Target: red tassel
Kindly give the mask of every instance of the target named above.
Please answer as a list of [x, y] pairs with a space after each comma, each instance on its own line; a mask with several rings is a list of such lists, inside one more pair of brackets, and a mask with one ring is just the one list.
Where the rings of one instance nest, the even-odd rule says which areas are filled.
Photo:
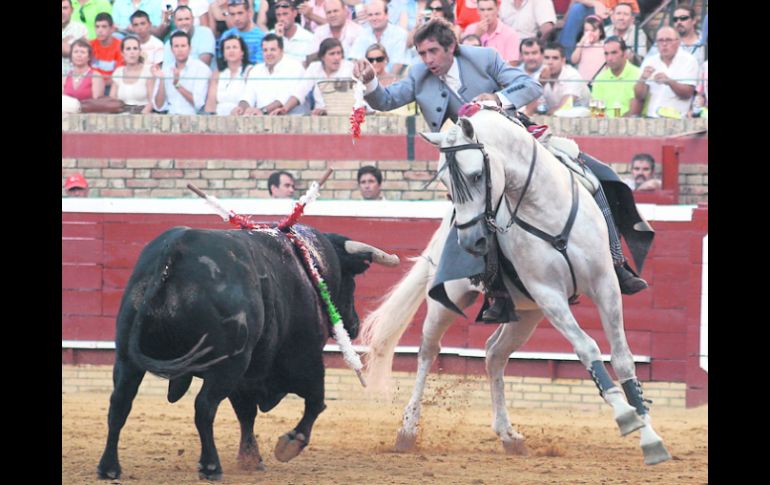
[[350, 117], [351, 128], [351, 132], [354, 139], [360, 139], [361, 130], [361, 126], [365, 121], [365, 108], [366, 107], [362, 106], [354, 109]]

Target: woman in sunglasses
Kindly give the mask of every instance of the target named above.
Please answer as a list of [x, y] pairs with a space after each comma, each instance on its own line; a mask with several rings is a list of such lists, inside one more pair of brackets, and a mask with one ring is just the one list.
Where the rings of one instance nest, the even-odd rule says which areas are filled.
[[[385, 47], [378, 43], [375, 43], [368, 47], [365, 53], [365, 57], [372, 65], [379, 83], [381, 86], [386, 87], [392, 84], [401, 77], [387, 72], [385, 69], [389, 61], [389, 58]], [[416, 104], [413, 102], [394, 110], [386, 113], [407, 116], [416, 114]], [[367, 112], [372, 113], [377, 112], [366, 103]]]

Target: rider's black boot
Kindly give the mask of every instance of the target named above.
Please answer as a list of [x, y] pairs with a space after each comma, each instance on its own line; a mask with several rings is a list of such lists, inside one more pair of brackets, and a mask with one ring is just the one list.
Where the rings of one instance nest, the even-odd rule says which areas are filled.
[[506, 323], [519, 320], [518, 316], [515, 311], [514, 305], [508, 294], [504, 292], [494, 292], [492, 295], [486, 296], [483, 310], [477, 320], [483, 323]]
[[624, 263], [614, 266], [622, 294], [631, 295], [648, 288], [648, 285], [646, 281], [635, 274], [625, 261]]

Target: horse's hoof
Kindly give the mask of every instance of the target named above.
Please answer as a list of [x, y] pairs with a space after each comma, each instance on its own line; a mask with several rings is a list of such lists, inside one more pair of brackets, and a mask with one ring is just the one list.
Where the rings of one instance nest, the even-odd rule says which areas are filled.
[[414, 449], [416, 442], [417, 434], [412, 434], [405, 432], [403, 429], [398, 431], [395, 447], [395, 451], [401, 453], [410, 451]]
[[525, 443], [524, 439], [514, 439], [510, 440], [502, 440], [502, 443], [504, 450], [507, 454], [524, 456], [528, 455], [528, 449]]
[[237, 461], [240, 468], [244, 470], [254, 470], [265, 471], [266, 469], [264, 462], [261, 457], [257, 456], [249, 455], [240, 455], [237, 457]]
[[634, 409], [630, 408], [628, 411], [616, 417], [616, 422], [620, 430], [621, 436], [625, 436], [645, 426], [644, 422], [638, 415]]
[[105, 480], [114, 480], [120, 478], [121, 472], [120, 467], [115, 468], [117, 469], [105, 470], [101, 468], [103, 467], [98, 467], [97, 470], [98, 478]]
[[642, 450], [644, 455], [644, 463], [647, 465], [654, 465], [671, 459], [671, 456], [664, 446], [662, 441], [657, 441], [642, 446]]
[[307, 444], [307, 441], [303, 434], [292, 431], [280, 437], [274, 451], [275, 457], [282, 462], [288, 462], [299, 454]]
[[218, 481], [222, 479], [222, 471], [221, 466], [214, 464], [210, 464], [204, 467], [199, 463], [198, 468], [198, 475], [200, 480]]

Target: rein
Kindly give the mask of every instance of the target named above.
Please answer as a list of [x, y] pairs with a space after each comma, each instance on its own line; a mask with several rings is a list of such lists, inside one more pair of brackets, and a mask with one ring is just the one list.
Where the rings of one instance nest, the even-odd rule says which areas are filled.
[[[452, 179], [453, 188], [460, 188], [461, 194], [458, 198], [458, 202], [462, 203], [466, 200], [472, 200], [472, 195], [458, 166], [455, 157], [455, 152], [471, 149], [480, 149], [483, 155], [483, 175], [485, 179], [485, 208], [484, 212], [463, 223], [455, 222], [455, 226], [458, 230], [468, 228], [479, 222], [484, 220], [487, 232], [504, 234], [515, 224], [519, 225], [525, 231], [549, 243], [564, 257], [570, 271], [573, 288], [573, 292], [568, 300], [570, 304], [576, 303], [578, 297], [575, 272], [567, 251], [569, 236], [576, 217], [579, 206], [579, 201], [574, 174], [570, 171], [570, 175], [572, 202], [568, 219], [563, 230], [555, 237], [537, 228], [518, 217], [517, 213], [531, 183], [537, 158], [537, 140], [533, 137], [533, 148], [529, 171], [519, 199], [515, 207], [512, 211], [504, 190], [497, 204], [496, 209], [492, 210], [491, 195], [491, 182], [489, 162], [489, 158], [483, 144], [478, 142], [450, 147], [439, 147], [440, 151], [446, 154], [446, 164], [449, 168]], [[504, 199], [511, 216], [509, 221], [503, 228], [497, 225], [495, 220]]]

